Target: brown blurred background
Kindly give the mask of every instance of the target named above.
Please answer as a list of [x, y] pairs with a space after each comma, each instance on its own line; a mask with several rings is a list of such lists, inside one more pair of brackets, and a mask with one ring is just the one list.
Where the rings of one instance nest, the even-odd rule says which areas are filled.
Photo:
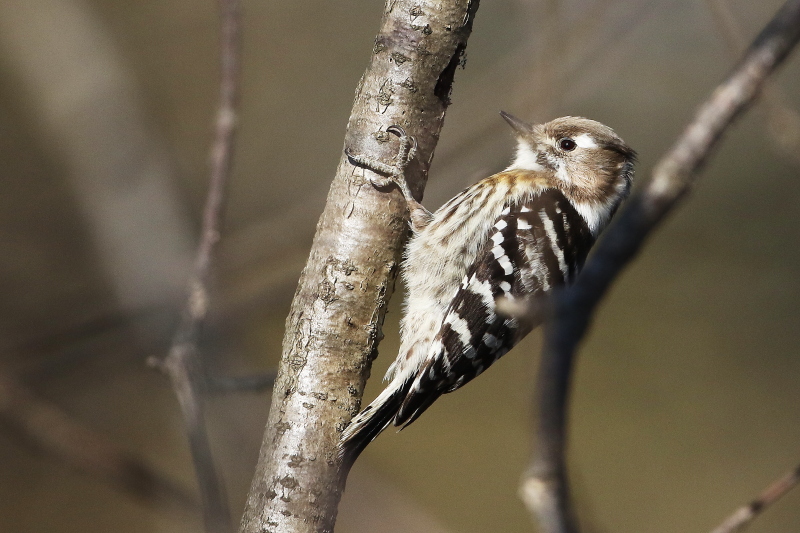
[[[33, 405], [95, 433], [191, 493], [195, 484], [178, 408], [166, 378], [145, 366], [145, 357], [164, 354], [176, 324], [206, 188], [208, 148], [217, 93], [217, 22], [214, 1], [0, 0], [0, 373], [23, 390], [0, 384], [0, 532], [189, 532], [201, 528], [199, 517], [167, 501], [137, 498], [54, 452], [19, 424]], [[580, 512], [589, 532], [705, 532], [800, 458], [800, 119], [800, 55], [795, 54], [775, 79], [767, 98], [731, 130], [690, 198], [656, 234], [604, 303], [581, 355], [575, 386], [570, 461]], [[425, 203], [434, 209], [465, 186], [505, 166], [512, 152], [511, 135], [496, 113], [501, 109], [539, 121], [566, 114], [588, 116], [610, 125], [640, 153], [637, 179], [642, 180], [717, 82], [730, 70], [737, 52], [775, 12], [781, 1], [483, 0], [431, 172]], [[354, 89], [369, 57], [383, 2], [244, 1], [244, 79], [241, 118], [211, 321], [203, 346], [209, 367], [219, 376], [248, 375], [273, 370], [279, 356], [283, 321], [337, 162]], [[369, 447], [353, 472], [340, 512], [338, 533], [408, 531], [454, 532], [531, 531], [533, 527], [515, 493], [529, 450], [529, 403], [540, 338], [536, 333], [473, 385], [446, 397], [401, 435], [388, 432]], [[269, 399], [267, 393], [215, 395], [208, 412], [214, 450], [224, 476], [234, 517], [238, 522], [256, 459]], [[751, 531], [784, 532], [800, 528], [799, 490], [760, 517]], [[394, 301], [366, 397], [373, 398], [397, 348], [398, 296]]]

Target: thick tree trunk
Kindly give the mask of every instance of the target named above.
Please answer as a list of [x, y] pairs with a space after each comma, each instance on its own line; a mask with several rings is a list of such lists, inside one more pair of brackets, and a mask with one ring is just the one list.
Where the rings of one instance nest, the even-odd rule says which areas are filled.
[[[406, 205], [399, 191], [377, 191], [365, 178], [365, 171], [350, 164], [344, 155], [340, 160], [317, 231], [308, 262], [302, 274], [286, 324], [282, 358], [258, 464], [241, 525], [241, 533], [331, 532], [346, 473], [341, 470], [336, 448], [340, 434], [360, 406], [363, 390], [379, 340], [387, 302], [392, 292], [408, 230]], [[443, 122], [455, 70], [460, 63], [479, 0], [388, 0], [369, 66], [358, 86], [344, 144], [355, 152], [390, 163], [398, 148], [396, 138], [385, 130], [396, 123], [418, 140], [418, 156], [406, 171], [412, 190], [419, 195], [424, 188], [428, 170]]]

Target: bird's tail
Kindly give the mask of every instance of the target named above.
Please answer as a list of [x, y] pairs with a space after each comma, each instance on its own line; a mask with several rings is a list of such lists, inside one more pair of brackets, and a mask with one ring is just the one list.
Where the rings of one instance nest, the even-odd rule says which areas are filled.
[[349, 469], [367, 445], [379, 435], [392, 421], [396, 415], [406, 396], [410, 383], [404, 381], [397, 386], [389, 386], [368, 406], [355, 416], [348, 427], [343, 432], [339, 445], [339, 453], [344, 466]]

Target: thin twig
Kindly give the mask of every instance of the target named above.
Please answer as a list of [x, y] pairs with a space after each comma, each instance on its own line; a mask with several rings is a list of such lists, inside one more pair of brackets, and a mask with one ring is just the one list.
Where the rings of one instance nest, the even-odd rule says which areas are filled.
[[81, 472], [102, 480], [114, 487], [148, 504], [197, 512], [198, 505], [189, 492], [143, 463], [139, 458], [124, 450], [112, 441], [75, 420], [57, 406], [37, 396], [16, 380], [0, 373], [0, 422], [9, 433], [41, 453], [54, 457]]
[[798, 465], [771, 484], [760, 493], [758, 497], [749, 503], [739, 508], [714, 529], [710, 533], [734, 533], [743, 529], [754, 519], [769, 506], [774, 503], [800, 482], [800, 465]]
[[206, 391], [205, 374], [202, 369], [198, 351], [198, 337], [208, 310], [209, 292], [208, 287], [215, 246], [219, 240], [221, 216], [227, 181], [231, 166], [239, 87], [240, 23], [239, 0], [219, 0], [221, 24], [220, 54], [221, 58], [220, 97], [211, 152], [209, 189], [203, 216], [202, 229], [192, 276], [189, 281], [188, 296], [182, 319], [168, 354], [163, 362], [157, 363], [170, 377], [182, 410], [202, 501], [205, 528], [208, 533], [226, 533], [232, 530], [231, 517], [225, 492], [213, 460], [203, 413], [203, 395]]
[[693, 120], [671, 149], [655, 167], [652, 179], [641, 193], [633, 197], [597, 247], [595, 253], [574, 285], [552, 300], [554, 319], [547, 324], [536, 398], [537, 425], [534, 441], [534, 457], [522, 483], [521, 494], [530, 511], [539, 521], [545, 533], [565, 533], [578, 531], [571, 511], [564, 456], [566, 448], [566, 417], [569, 386], [576, 348], [586, 332], [596, 306], [621, 271], [635, 256], [649, 234], [691, 188], [698, 170], [734, 119], [756, 98], [765, 80], [786, 57], [800, 38], [800, 0], [790, 0], [780, 10], [752, 44], [727, 80], [720, 85], [700, 108]]

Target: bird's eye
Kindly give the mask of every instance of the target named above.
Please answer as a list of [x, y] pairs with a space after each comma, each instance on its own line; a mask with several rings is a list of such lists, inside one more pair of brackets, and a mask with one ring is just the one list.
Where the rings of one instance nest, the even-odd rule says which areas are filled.
[[576, 142], [572, 139], [568, 138], [563, 138], [558, 141], [559, 148], [565, 151], [570, 151], [574, 150], [577, 146]]

